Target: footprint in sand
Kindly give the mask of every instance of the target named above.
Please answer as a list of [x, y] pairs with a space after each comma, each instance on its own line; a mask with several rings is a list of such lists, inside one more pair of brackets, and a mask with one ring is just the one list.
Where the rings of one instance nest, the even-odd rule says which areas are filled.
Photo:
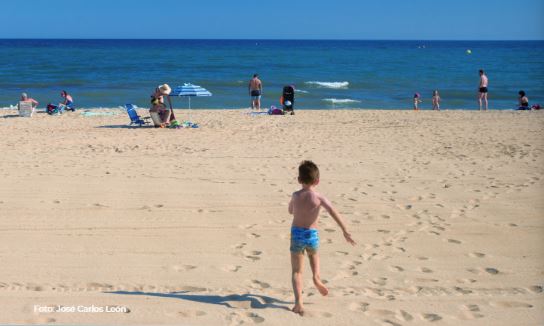
[[499, 301], [497, 302], [491, 302], [490, 305], [495, 307], [508, 308], [531, 308], [534, 306], [533, 305], [526, 303], [522, 302], [510, 301]]
[[248, 244], [246, 243], [239, 243], [241, 244], [234, 245], [233, 248], [236, 249], [242, 249]]
[[421, 317], [422, 319], [430, 322], [434, 322], [442, 319], [442, 317], [440, 315], [432, 313], [425, 313], [421, 315]]
[[374, 285], [383, 286], [387, 285], [387, 278], [382, 277], [378, 277], [380, 278], [376, 278], [369, 281]]
[[251, 323], [255, 324], [262, 323], [266, 320], [262, 317], [255, 313], [250, 312], [240, 313], [236, 312], [232, 312], [228, 317], [227, 315], [227, 320], [230, 322], [229, 325], [239, 325]]
[[422, 267], [420, 268], [421, 272], [426, 273], [433, 273], [433, 270], [426, 267]]
[[184, 286], [180, 288], [179, 287], [178, 291], [197, 292], [203, 292], [209, 290], [206, 288], [191, 286]]
[[460, 240], [452, 239], [447, 239], [447, 242], [457, 244], [461, 244], [462, 242]]
[[349, 305], [349, 310], [356, 312], [364, 312], [368, 311], [369, 304], [365, 302], [354, 302]]
[[488, 273], [494, 275], [499, 274], [499, 270], [495, 268], [488, 267], [488, 268], [483, 269]]
[[100, 203], [94, 203], [93, 206], [96, 207], [100, 207], [104, 208], [105, 207], [109, 207]]
[[250, 252], [245, 252], [244, 254], [246, 259], [252, 261], [256, 261], [262, 259], [259, 256], [263, 253], [260, 251], [252, 251]]
[[258, 288], [262, 289], [266, 289], [272, 287], [268, 283], [257, 280], [251, 280], [252, 284], [256, 286]]
[[247, 237], [257, 238], [261, 237], [261, 235], [256, 233], [249, 233], [251, 234], [247, 234]]
[[251, 229], [255, 227], [256, 226], [258, 225], [256, 224], [249, 224], [247, 225], [240, 225], [237, 227], [244, 229]]
[[197, 268], [197, 266], [191, 265], [174, 265], [176, 266], [172, 266], [172, 269], [177, 272], [180, 272], [189, 271]]
[[403, 272], [405, 269], [403, 267], [399, 266], [391, 266], [388, 268], [392, 271], [397, 272]]
[[529, 290], [535, 293], [542, 293], [543, 291], [543, 287], [538, 285], [533, 285], [535, 286], [531, 286], [530, 285]]
[[243, 267], [239, 265], [233, 266], [235, 265], [229, 265], [222, 267], [222, 270], [228, 272], [236, 272], [242, 268]]
[[480, 313], [481, 311], [478, 305], [474, 304], [467, 304], [469, 305], [464, 305], [463, 308], [465, 310], [463, 313], [463, 319], [471, 320], [473, 319], [477, 319], [485, 317], [484, 315]]
[[407, 312], [403, 310], [400, 310], [396, 313], [395, 317], [400, 320], [406, 322], [412, 321], [414, 319], [412, 315]]
[[206, 315], [206, 312], [198, 310], [189, 310], [185, 311], [179, 311], [178, 314], [181, 317], [185, 318], [189, 318], [200, 317]]
[[378, 318], [394, 318], [396, 313], [390, 310], [382, 309], [370, 309], [365, 312], [366, 315], [371, 317]]
[[482, 258], [486, 256], [484, 253], [476, 252], [471, 252], [473, 253], [469, 253], [468, 256], [472, 258]]

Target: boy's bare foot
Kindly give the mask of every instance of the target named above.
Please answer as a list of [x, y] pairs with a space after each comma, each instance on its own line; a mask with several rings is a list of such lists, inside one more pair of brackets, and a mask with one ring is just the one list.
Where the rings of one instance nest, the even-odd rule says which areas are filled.
[[316, 287], [322, 296], [327, 296], [329, 291], [328, 290], [326, 286], [322, 283], [320, 279], [314, 279], [314, 283]]
[[296, 303], [294, 307], [291, 310], [295, 313], [300, 315], [301, 316], [305, 315], [304, 314], [304, 310], [302, 304]]

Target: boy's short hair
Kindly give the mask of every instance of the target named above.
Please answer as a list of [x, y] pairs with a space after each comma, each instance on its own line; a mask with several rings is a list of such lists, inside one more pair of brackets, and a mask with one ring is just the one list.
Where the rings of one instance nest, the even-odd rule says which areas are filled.
[[299, 172], [298, 181], [303, 184], [309, 185], [313, 185], [314, 184], [319, 180], [320, 176], [319, 170], [316, 164], [311, 161], [307, 160], [303, 161], [302, 161], [298, 168]]

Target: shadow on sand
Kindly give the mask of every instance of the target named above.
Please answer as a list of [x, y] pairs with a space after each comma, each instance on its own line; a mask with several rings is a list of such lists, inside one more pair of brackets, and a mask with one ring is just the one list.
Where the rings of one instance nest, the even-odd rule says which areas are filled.
[[242, 294], [244, 295], [235, 294], [223, 296], [217, 295], [210, 295], [186, 294], [190, 292], [188, 291], [174, 292], [166, 293], [132, 292], [126, 291], [115, 291], [111, 292], [104, 292], [106, 293], [124, 295], [132, 295], [151, 296], [178, 299], [208, 304], [221, 305], [230, 308], [237, 308], [236, 304], [232, 305], [231, 303], [238, 302], [248, 302], [251, 308], [256, 309], [280, 309], [290, 311], [290, 309], [284, 306], [277, 304], [292, 304], [292, 302], [283, 301], [267, 296], [251, 294]]
[[138, 129], [142, 128], [145, 129], [155, 129], [155, 127], [151, 125], [145, 125], [141, 126], [135, 125], [130, 126], [132, 125], [125, 124], [127, 125], [107, 125], [94, 127], [97, 128], [116, 129]]

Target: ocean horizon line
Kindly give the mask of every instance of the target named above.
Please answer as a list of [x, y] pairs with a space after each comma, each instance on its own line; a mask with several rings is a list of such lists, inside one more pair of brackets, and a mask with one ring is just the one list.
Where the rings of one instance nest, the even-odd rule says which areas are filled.
[[345, 39], [309, 38], [229, 38], [12, 38], [0, 37], [0, 41], [15, 40], [27, 40], [31, 41], [38, 40], [45, 40], [58, 41], [56, 40], [68, 41], [72, 40], [77, 41], [81, 40], [98, 41], [171, 41], [310, 41], [314, 42], [317, 41], [332, 42], [336, 41], [371, 42], [544, 42], [544, 39], [462, 39], [353, 39], [349, 38]]

